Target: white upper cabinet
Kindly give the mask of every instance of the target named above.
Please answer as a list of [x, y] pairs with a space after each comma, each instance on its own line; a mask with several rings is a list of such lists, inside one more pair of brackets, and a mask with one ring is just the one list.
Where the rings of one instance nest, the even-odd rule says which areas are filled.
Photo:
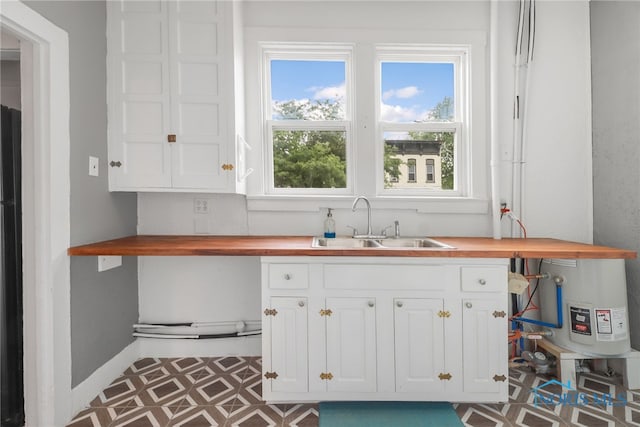
[[241, 54], [241, 28], [239, 6], [236, 2], [216, 1], [121, 1], [108, 1], [108, 92], [109, 114], [109, 181], [111, 191], [175, 191], [244, 192], [244, 132]]

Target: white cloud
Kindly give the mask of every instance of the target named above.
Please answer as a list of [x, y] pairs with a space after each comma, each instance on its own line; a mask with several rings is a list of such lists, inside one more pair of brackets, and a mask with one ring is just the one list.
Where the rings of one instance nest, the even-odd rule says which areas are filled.
[[415, 86], [407, 86], [407, 87], [396, 89], [392, 89], [384, 92], [382, 96], [383, 100], [386, 100], [393, 97], [401, 99], [406, 99], [411, 98], [423, 92], [422, 90]]
[[344, 98], [346, 91], [345, 87], [345, 83], [341, 83], [343, 84], [337, 86], [321, 87], [312, 87], [307, 90], [314, 92], [313, 96], [312, 98], [316, 100], [321, 99], [331, 99]]
[[413, 122], [417, 120], [424, 120], [428, 113], [428, 111], [420, 110], [414, 107], [404, 107], [396, 105], [391, 105], [383, 103], [381, 105], [381, 120], [389, 122]]

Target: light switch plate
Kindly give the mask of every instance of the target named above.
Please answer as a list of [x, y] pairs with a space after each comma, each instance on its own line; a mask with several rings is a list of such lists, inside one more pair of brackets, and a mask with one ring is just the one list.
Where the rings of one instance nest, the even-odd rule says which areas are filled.
[[100, 272], [104, 271], [118, 267], [122, 265], [122, 256], [98, 256], [98, 271]]
[[99, 176], [99, 158], [91, 156], [89, 158], [89, 175], [92, 176]]

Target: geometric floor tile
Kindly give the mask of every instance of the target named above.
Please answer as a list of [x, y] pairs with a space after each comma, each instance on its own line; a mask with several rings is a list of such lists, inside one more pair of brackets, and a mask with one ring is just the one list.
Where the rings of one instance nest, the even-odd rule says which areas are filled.
[[174, 427], [216, 426], [224, 426], [227, 419], [227, 412], [220, 409], [223, 407], [213, 406], [192, 406], [176, 415], [172, 418], [168, 425]]
[[264, 426], [282, 426], [285, 414], [275, 405], [266, 405], [256, 405], [244, 406], [242, 410], [236, 412], [233, 416], [229, 418], [227, 425], [235, 427]]
[[284, 425], [294, 427], [314, 427], [318, 425], [319, 419], [318, 404], [297, 404], [299, 405], [294, 405], [286, 410]]
[[[266, 404], [262, 399], [262, 362], [260, 357], [231, 356], [211, 358], [190, 357], [182, 358], [144, 358], [136, 361], [92, 400], [89, 407], [79, 412], [67, 426], [71, 427], [243, 427], [266, 426], [317, 427], [319, 422], [318, 404]], [[588, 373], [579, 374], [573, 393], [579, 396], [598, 396], [597, 400], [586, 405], [555, 404], [552, 398], [567, 391], [552, 381], [536, 394], [531, 391], [554, 378], [546, 375], [537, 375], [522, 367], [509, 370], [509, 402], [489, 404], [459, 403], [452, 405], [465, 426], [475, 427], [548, 426], [640, 426], [640, 390], [625, 390], [620, 377]]]
[[73, 427], [95, 427], [108, 426], [116, 417], [118, 411], [114, 408], [89, 408], [82, 411], [78, 414], [76, 416], [68, 426]]

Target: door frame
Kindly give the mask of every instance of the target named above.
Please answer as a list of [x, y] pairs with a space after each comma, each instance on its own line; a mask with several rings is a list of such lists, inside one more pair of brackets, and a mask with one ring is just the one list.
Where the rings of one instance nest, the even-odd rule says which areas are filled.
[[69, 167], [70, 145], [69, 112], [69, 57], [67, 33], [50, 22], [18, 0], [3, 0], [0, 9], [0, 25], [21, 40], [22, 121], [23, 187], [23, 259], [25, 419], [28, 426], [52, 425], [65, 425], [72, 415], [71, 392], [70, 276], [70, 261], [66, 252], [70, 242], [70, 182]]

